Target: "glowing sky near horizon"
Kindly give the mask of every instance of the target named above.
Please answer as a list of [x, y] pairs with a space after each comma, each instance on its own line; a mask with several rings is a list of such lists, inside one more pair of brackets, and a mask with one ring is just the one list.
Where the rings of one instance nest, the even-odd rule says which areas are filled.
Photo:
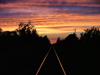
[[43, 35], [41, 36], [47, 35], [49, 39], [50, 39], [52, 43], [58, 38], [56, 37], [61, 37], [62, 39], [66, 37], [69, 34], [74, 32], [74, 29], [77, 29], [77, 34], [80, 35], [78, 34], [84, 31], [84, 29], [85, 29], [93, 27], [93, 26], [100, 27], [100, 0], [0, 0], [0, 29], [1, 27], [4, 31], [9, 30], [16, 30], [14, 29], [18, 28], [19, 23], [22, 22], [27, 23], [30, 19], [32, 23], [30, 24], [34, 25], [39, 35]]

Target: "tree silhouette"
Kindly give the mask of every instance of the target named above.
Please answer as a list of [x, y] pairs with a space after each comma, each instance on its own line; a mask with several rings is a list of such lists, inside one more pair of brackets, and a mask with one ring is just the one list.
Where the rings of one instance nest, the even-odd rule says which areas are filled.
[[60, 39], [60, 37], [58, 37], [57, 42], [58, 44], [61, 40]]
[[38, 33], [37, 33], [36, 29], [33, 29], [32, 31], [32, 35], [38, 37], [39, 37]]
[[19, 25], [19, 28], [16, 30], [18, 31], [20, 36], [23, 36], [27, 34], [27, 35], [30, 34], [31, 34], [31, 32], [34, 26], [31, 25], [31, 21], [30, 21], [26, 24], [25, 25], [22, 21]]
[[75, 33], [69, 35], [64, 39], [70, 42], [77, 42], [78, 40], [78, 39]]
[[100, 29], [95, 27], [91, 27], [93, 28], [83, 30], [86, 32], [79, 34], [81, 35], [80, 40], [85, 41], [89, 41], [98, 40], [100, 37]]
[[[1, 27], [0, 30], [0, 51], [1, 59], [0, 61], [1, 65], [0, 67], [2, 70], [0, 75], [17, 75], [15, 74], [20, 75], [18, 74], [22, 75], [22, 74], [26, 75], [35, 74], [39, 66], [45, 55], [48, 51], [51, 45], [49, 40], [47, 36], [42, 37], [38, 35], [37, 31], [33, 28], [35, 27], [31, 25], [31, 21], [30, 21], [26, 24], [22, 23], [22, 22], [20, 23], [18, 28], [17, 31], [2, 31]], [[100, 60], [100, 29], [95, 27], [93, 27], [89, 29], [85, 29], [85, 32], [80, 34], [81, 36], [79, 41], [78, 37], [76, 35], [76, 29], [75, 32], [73, 34], [69, 34], [64, 40], [60, 40], [60, 36], [59, 38], [58, 36], [57, 43], [52, 45], [55, 49], [56, 50], [58, 55], [59, 55], [60, 59], [63, 64], [63, 66], [66, 71], [68, 75], [98, 75], [99, 71], [100, 73], [100, 68], [99, 64], [100, 64], [98, 61]], [[52, 55], [54, 52], [51, 48], [51, 55], [49, 52], [49, 57], [51, 60]], [[54, 56], [53, 60], [56, 61], [56, 59]], [[48, 67], [52, 67], [50, 64]], [[17, 33], [20, 35], [19, 37], [17, 34]], [[51, 68], [49, 71], [50, 71], [53, 69]], [[57, 66], [56, 69], [57, 70], [58, 70]], [[50, 63], [49, 61], [47, 64]], [[57, 65], [52, 65], [55, 66], [56, 66]], [[45, 67], [47, 67], [46, 65]]]
[[0, 35], [2, 35], [2, 29], [0, 27]]

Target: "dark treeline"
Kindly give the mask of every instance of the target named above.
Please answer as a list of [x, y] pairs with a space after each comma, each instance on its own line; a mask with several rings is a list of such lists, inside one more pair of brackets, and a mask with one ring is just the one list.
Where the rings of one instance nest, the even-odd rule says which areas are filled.
[[[29, 21], [28, 24], [23, 24], [22, 21], [19, 25], [18, 29], [17, 29], [14, 31], [2, 31], [2, 29], [0, 29], [0, 55], [1, 59], [0, 61], [1, 69], [2, 69], [0, 73], [1, 73], [0, 75], [35, 75], [35, 74], [39, 67], [41, 63], [49, 49], [51, 45], [49, 40], [48, 40], [47, 36], [43, 37], [39, 36], [34, 26], [31, 26]], [[57, 43], [53, 44], [53, 46], [57, 52], [58, 55], [67, 74], [68, 75], [99, 75], [100, 65], [99, 67], [100, 53], [100, 32], [99, 28], [93, 27], [89, 29], [84, 30], [86, 31], [85, 32], [80, 34], [80, 38], [79, 40], [75, 33], [71, 34], [67, 36], [64, 40], [60, 40], [60, 36], [57, 40]], [[53, 50], [52, 48], [51, 51], [48, 56], [43, 66], [42, 70], [39, 72], [45, 75], [46, 74], [51, 75], [55, 75], [55, 71], [59, 73], [58, 74], [60, 75], [61, 70], [60, 65], [59, 65]], [[54, 72], [52, 73], [42, 73], [46, 71], [49, 72]], [[48, 68], [50, 70], [47, 70], [47, 66]], [[56, 67], [52, 67], [52, 65], [54, 66]], [[52, 64], [53, 62], [54, 64], [54, 65]], [[59, 69], [60, 67], [60, 71]], [[41, 75], [40, 73], [39, 75]]]
[[32, 75], [30, 74], [35, 75], [35, 74], [39, 67], [42, 61], [51, 45], [49, 40], [48, 40], [47, 36], [42, 37], [38, 35], [35, 29], [29, 24], [31, 23], [26, 24], [20, 23], [18, 29], [14, 31], [4, 31], [3, 33], [1, 28], [0, 31], [0, 58], [1, 56], [0, 62], [0, 66], [1, 70], [0, 73], [1, 73], [0, 75]]
[[80, 34], [81, 35], [79, 40], [75, 33], [68, 35], [68, 37], [67, 37], [63, 40], [61, 41], [59, 37], [57, 41], [57, 42], [54, 46], [56, 50], [63, 65], [67, 73], [67, 75], [99, 75], [100, 73], [100, 61], [99, 63], [100, 59], [100, 29], [95, 27], [91, 27], [93, 28], [87, 29], [86, 28], [85, 32]]

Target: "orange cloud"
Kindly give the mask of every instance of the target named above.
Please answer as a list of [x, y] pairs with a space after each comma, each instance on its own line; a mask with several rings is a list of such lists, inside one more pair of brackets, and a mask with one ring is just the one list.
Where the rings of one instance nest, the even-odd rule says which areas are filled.
[[[84, 31], [84, 29], [89, 28], [93, 26], [100, 26], [100, 1], [98, 0], [51, 0], [32, 0], [5, 0], [0, 2], [0, 29], [1, 27], [4, 31], [9, 30], [16, 30], [14, 29], [18, 28], [19, 23], [22, 22], [27, 23], [29, 19], [30, 20], [32, 21], [32, 25], [34, 25], [37, 30], [39, 35], [41, 35], [45, 34], [49, 36], [53, 42], [58, 36], [58, 35], [63, 38], [65, 33], [73, 33], [76, 28], [78, 33]], [[54, 33], [57, 36], [52, 36]], [[50, 35], [51, 33], [52, 35]], [[61, 35], [62, 34], [64, 35]]]

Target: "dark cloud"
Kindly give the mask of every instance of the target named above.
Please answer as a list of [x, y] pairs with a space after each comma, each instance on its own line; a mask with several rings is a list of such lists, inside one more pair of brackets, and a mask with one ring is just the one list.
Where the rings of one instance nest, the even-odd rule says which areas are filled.
[[57, 1], [49, 1], [49, 4], [57, 4], [59, 2]]
[[100, 0], [93, 0], [99, 2], [100, 2]]
[[9, 3], [21, 1], [19, 0], [0, 0], [0, 4], [4, 4]]
[[69, 4], [66, 2], [61, 2], [61, 4]]
[[91, 5], [95, 4], [99, 5], [100, 4], [100, 0], [94, 1], [90, 2], [92, 1], [84, 2], [71, 2], [63, 1], [59, 2], [59, 0], [57, 1], [51, 1], [47, 2], [50, 4], [61, 5]]
[[10, 0], [0, 0], [0, 4], [3, 4], [8, 2]]
[[63, 13], [67, 14], [70, 13], [74, 13], [84, 15], [94, 15], [92, 14], [96, 15], [94, 14], [100, 14], [100, 7], [96, 7], [84, 6], [64, 6], [62, 7], [58, 6], [59, 8], [59, 10], [55, 10], [54, 12], [59, 13]]
[[[79, 16], [80, 16], [80, 15], [84, 17], [85, 14], [87, 16], [88, 15], [92, 16], [100, 14], [100, 6], [90, 6], [94, 4], [99, 5], [100, 3], [100, 1], [98, 0], [91, 1], [89, 2], [90, 1], [86, 2], [70, 2], [66, 1], [52, 0], [53, 1], [49, 0], [38, 0], [31, 2], [33, 0], [0, 0], [0, 3], [5, 6], [3, 7], [4, 6], [0, 7], [0, 18], [23, 18], [21, 19], [26, 18], [24, 19], [28, 18], [35, 18], [35, 17], [39, 20], [36, 20], [34, 19], [34, 25], [55, 25], [64, 23], [65, 24], [67, 22], [98, 22], [100, 19], [84, 19], [78, 18], [80, 19], [74, 19], [76, 20], [72, 19], [73, 15], [74, 17], [73, 13]], [[68, 15], [71, 14], [70, 18], [71, 17], [71, 19], [72, 20], [66, 19], [70, 17], [66, 17], [66, 15]], [[14, 2], [22, 2], [21, 4], [19, 3], [15, 3], [17, 4], [13, 5]], [[12, 3], [11, 5], [13, 6], [5, 5], [8, 3]], [[56, 28], [56, 29], [60, 27], [50, 27], [52, 28]], [[63, 17], [62, 14], [67, 14], [63, 16], [65, 17]], [[50, 17], [49, 17], [50, 15], [54, 15]], [[29, 3], [24, 3], [24, 2], [28, 2]], [[42, 20], [40, 19], [41, 17], [42, 19]], [[39, 15], [41, 16], [36, 16]], [[59, 14], [59, 18], [58, 16]]]
[[[70, 28], [77, 28], [75, 29], [79, 28], [77, 29], [82, 28], [90, 28], [94, 26], [59, 26], [60, 27], [56, 26], [58, 27], [42, 27], [45, 28], [53, 29], [57, 29]], [[96, 25], [95, 24], [96, 27], [100, 27], [100, 26]]]
[[53, 1], [49, 0], [0, 0], [0, 4], [12, 3], [17, 2], [23, 2], [24, 3], [25, 2], [30, 3], [28, 2], [33, 3], [41, 3], [41, 6], [43, 2], [43, 6], [45, 3], [45, 5], [49, 4], [53, 5], [51, 4], [60, 5], [62, 4], [63, 5], [72, 5], [85, 4], [100, 4], [100, 0], [93, 0], [89, 1], [91, 0], [87, 1], [77, 2], [77, 0], [73, 2], [74, 1], [71, 2], [70, 0], [70, 2], [67, 0], [62, 1], [58, 0], [51, 0]]
[[[53, 5], [45, 5], [47, 6], [44, 5], [39, 7], [45, 7], [43, 8], [36, 8], [36, 10], [34, 9], [29, 9], [27, 10], [23, 8], [20, 8], [20, 11], [17, 7], [17, 9], [11, 7], [11, 8], [8, 7], [4, 9], [2, 8], [0, 8], [1, 9], [0, 12], [0, 17], [4, 17], [11, 16], [16, 15], [14, 16], [19, 15], [23, 15], [24, 17], [29, 15], [33, 15], [31, 14], [36, 15], [42, 14], [40, 15], [45, 14], [53, 13], [58, 14], [64, 14], [62, 13], [67, 14], [69, 14], [74, 13], [80, 15], [95, 15], [100, 14], [100, 7], [96, 6], [98, 7], [94, 6], [96, 7], [90, 6], [72, 6], [62, 5], [64, 6], [60, 5], [55, 5], [57, 6]], [[51, 16], [51, 20], [52, 19], [54, 18], [57, 19], [56, 16], [52, 18]], [[51, 9], [52, 8], [54, 9]], [[13, 9], [15, 10], [12, 10]]]

